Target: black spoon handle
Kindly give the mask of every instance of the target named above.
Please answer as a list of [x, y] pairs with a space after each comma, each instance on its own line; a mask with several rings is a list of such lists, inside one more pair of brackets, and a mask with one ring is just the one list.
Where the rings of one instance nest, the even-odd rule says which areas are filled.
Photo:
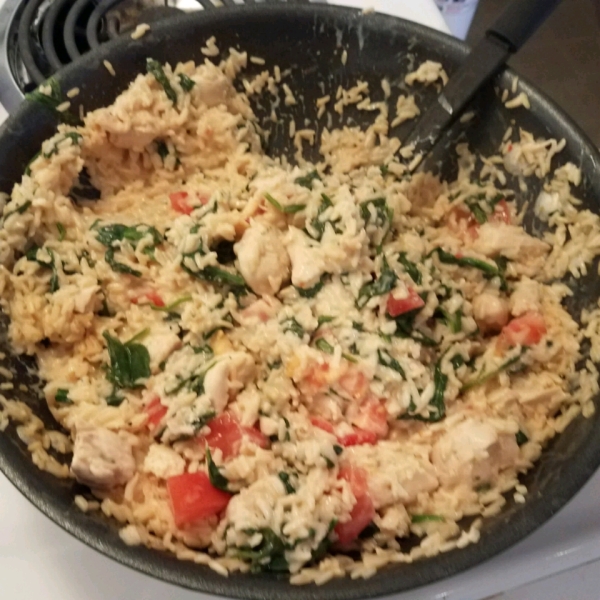
[[462, 112], [475, 93], [501, 69], [510, 55], [519, 49], [548, 17], [561, 0], [513, 0], [507, 8], [497, 20], [487, 31], [485, 36], [473, 49], [463, 64], [452, 76], [437, 100], [428, 108], [411, 133], [404, 141], [404, 145], [414, 145], [416, 154], [425, 156], [437, 142], [441, 135], [447, 128]]

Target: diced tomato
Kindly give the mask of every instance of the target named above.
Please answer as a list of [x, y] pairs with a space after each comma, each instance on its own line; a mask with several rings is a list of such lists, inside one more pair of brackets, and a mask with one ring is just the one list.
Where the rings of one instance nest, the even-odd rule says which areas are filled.
[[376, 443], [379, 437], [374, 432], [363, 430], [359, 428], [354, 428], [353, 432], [337, 437], [341, 445], [346, 447], [358, 445], [368, 444], [372, 445]]
[[269, 443], [268, 439], [256, 427], [245, 427], [240, 424], [236, 417], [229, 413], [224, 413], [211, 420], [208, 424], [211, 432], [199, 438], [199, 443], [207, 445], [212, 450], [217, 449], [221, 450], [224, 460], [237, 455], [239, 451], [243, 437], [247, 437], [255, 444], [263, 448], [268, 447]]
[[448, 224], [450, 228], [457, 231], [466, 230], [470, 238], [475, 239], [479, 236], [479, 228], [480, 226], [472, 212], [463, 206], [458, 206], [451, 210], [449, 214], [449, 220]]
[[161, 296], [154, 290], [149, 290], [141, 293], [136, 297], [132, 298], [131, 302], [134, 304], [143, 304], [150, 303], [157, 307], [164, 307], [165, 303]]
[[358, 369], [354, 368], [350, 368], [339, 380], [339, 385], [356, 400], [360, 400], [364, 399], [370, 388], [369, 381], [364, 373]]
[[386, 308], [388, 313], [391, 317], [395, 317], [413, 310], [421, 308], [426, 304], [414, 289], [410, 288], [408, 296], [405, 298], [395, 298], [392, 293], [388, 297]]
[[369, 492], [367, 474], [365, 470], [351, 465], [341, 468], [338, 477], [348, 481], [356, 501], [354, 506], [351, 512], [349, 521], [342, 523], [338, 523], [335, 527], [335, 531], [338, 537], [338, 540], [341, 545], [346, 545], [354, 541], [358, 536], [369, 524], [375, 515], [375, 510]]
[[383, 403], [376, 399], [372, 398], [358, 406], [354, 414], [349, 415], [353, 425], [360, 429], [373, 434], [378, 438], [382, 438], [386, 436], [389, 430], [388, 421], [388, 413]]
[[334, 434], [334, 428], [332, 424], [326, 420], [320, 417], [316, 416], [310, 416], [310, 420], [313, 426], [317, 427], [329, 433]]
[[188, 201], [188, 193], [184, 191], [180, 191], [169, 194], [170, 203], [172, 208], [177, 212], [188, 215], [195, 209]]
[[510, 209], [505, 199], [502, 199], [496, 204], [493, 215], [492, 215], [490, 220], [497, 222], [502, 222], [507, 224], [511, 224], [512, 220]]
[[528, 312], [521, 316], [514, 319], [503, 328], [499, 340], [499, 344], [501, 348], [519, 345], [529, 346], [537, 344], [541, 341], [542, 337], [546, 334], [547, 330], [543, 316], [539, 313], [535, 312]]
[[330, 377], [329, 370], [330, 368], [328, 363], [323, 363], [314, 365], [309, 369], [305, 377], [305, 381], [310, 387], [313, 392], [318, 392], [321, 388], [329, 386], [329, 381]]
[[256, 427], [242, 427], [243, 436], [247, 437], [251, 442], [264, 449], [269, 447], [269, 439]]
[[180, 528], [186, 525], [222, 512], [227, 506], [232, 496], [214, 487], [210, 482], [208, 475], [202, 471], [194, 473], [186, 473], [172, 477], [167, 480], [167, 487], [170, 499], [170, 504], [176, 526]]
[[148, 416], [147, 423], [150, 430], [154, 430], [159, 424], [168, 411], [167, 407], [161, 404], [160, 399], [157, 395], [151, 400], [145, 408], [145, 410]]

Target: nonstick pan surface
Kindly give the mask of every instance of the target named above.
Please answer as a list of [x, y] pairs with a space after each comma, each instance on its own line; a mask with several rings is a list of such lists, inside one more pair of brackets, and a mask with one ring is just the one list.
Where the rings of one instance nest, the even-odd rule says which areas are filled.
[[[144, 72], [147, 56], [163, 62], [204, 61], [200, 48], [213, 35], [222, 51], [232, 47], [266, 59], [266, 67], [249, 65], [248, 76], [279, 64], [282, 71], [291, 70], [286, 80], [299, 100], [296, 106], [278, 105], [276, 125], [266, 120], [263, 125], [271, 131], [267, 153], [292, 157], [294, 152], [288, 133], [288, 121], [295, 117], [297, 124], [306, 121], [320, 133], [323, 126], [366, 125], [373, 114], [347, 108], [342, 119], [338, 114], [316, 121], [315, 99], [362, 80], [369, 82], [373, 100], [382, 100], [381, 80], [386, 77], [392, 85], [391, 106], [402, 89], [405, 74], [426, 59], [442, 62], [450, 76], [468, 53], [467, 46], [444, 34], [392, 17], [327, 6], [286, 4], [280, 5], [257, 5], [200, 12], [159, 23], [139, 41], [124, 37], [99, 47], [60, 72], [57, 77], [64, 91], [76, 86], [82, 91], [72, 103], [76, 112], [80, 103], [86, 111], [110, 104], [138, 73]], [[589, 419], [577, 418], [547, 449], [538, 463], [522, 480], [529, 490], [525, 505], [514, 504], [510, 498], [502, 513], [485, 521], [479, 543], [410, 564], [385, 567], [369, 580], [336, 579], [322, 586], [292, 587], [284, 576], [233, 574], [226, 579], [206, 568], [142, 547], [128, 547], [119, 539], [117, 524], [96, 514], [84, 514], [73, 505], [73, 496], [81, 489], [76, 482], [59, 480], [35, 467], [12, 426], [0, 435], [0, 469], [33, 504], [71, 534], [114, 560], [166, 581], [216, 595], [263, 600], [281, 595], [289, 599], [351, 600], [390, 594], [430, 583], [477, 565], [519, 541], [556, 513], [584, 484], [600, 464], [600, 410]], [[600, 212], [600, 155], [574, 123], [536, 89], [520, 79], [516, 90], [528, 94], [532, 109], [506, 110], [498, 96], [513, 85], [515, 74], [508, 69], [473, 101], [474, 118], [467, 125], [454, 127], [443, 141], [449, 149], [438, 168], [443, 177], [452, 177], [456, 167], [452, 148], [458, 139], [469, 142], [472, 151], [485, 156], [494, 153], [511, 121], [538, 136], [567, 139], [566, 149], [553, 161], [553, 168], [570, 161], [582, 168], [583, 181], [575, 193], [591, 211]], [[9, 192], [45, 139], [52, 135], [57, 124], [53, 115], [26, 101], [0, 131], [0, 191]], [[7, 354], [1, 365], [15, 372], [15, 396], [33, 408], [49, 427], [56, 427], [41, 395], [36, 395], [35, 363], [12, 354], [7, 338], [6, 317], [0, 324], [0, 351]], [[597, 268], [591, 267], [590, 275], [578, 281], [576, 293], [567, 306], [574, 316], [600, 296]], [[423, 107], [435, 99], [435, 90], [416, 87], [418, 105]], [[528, 192], [516, 194], [523, 201], [535, 199], [541, 183], [530, 182]], [[258, 115], [266, 119], [272, 111], [268, 101], [254, 107]], [[403, 137], [411, 127], [406, 124], [391, 133]], [[113, 77], [102, 64], [108, 59], [117, 73]], [[316, 150], [307, 147], [307, 158], [316, 158]], [[525, 226], [536, 227], [534, 219], [529, 215]], [[510, 179], [508, 185], [518, 192], [518, 182]], [[340, 61], [343, 48], [347, 50], [347, 63]], [[20, 382], [31, 390], [18, 392]]]

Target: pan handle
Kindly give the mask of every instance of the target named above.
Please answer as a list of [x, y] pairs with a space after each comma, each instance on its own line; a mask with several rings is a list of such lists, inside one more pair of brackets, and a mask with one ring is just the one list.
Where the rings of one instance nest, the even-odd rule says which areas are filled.
[[[502, 69], [511, 54], [517, 51], [546, 19], [561, 0], [512, 0], [507, 8], [496, 22], [487, 30], [486, 34], [474, 48], [461, 66], [452, 76], [437, 100], [424, 113], [404, 143], [406, 145], [413, 145], [416, 153], [424, 157], [428, 155], [443, 133], [462, 113], [477, 91]], [[424, 169], [425, 165], [421, 164], [420, 168]]]
[[522, 46], [541, 25], [562, 0], [516, 0], [511, 3], [491, 27], [487, 30], [486, 35], [498, 38], [506, 44], [510, 52], [514, 53]]

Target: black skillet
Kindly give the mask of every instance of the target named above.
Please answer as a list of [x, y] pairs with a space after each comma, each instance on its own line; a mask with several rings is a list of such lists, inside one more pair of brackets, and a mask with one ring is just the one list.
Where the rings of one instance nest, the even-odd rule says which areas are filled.
[[[110, 104], [137, 74], [144, 71], [147, 56], [174, 64], [186, 60], [204, 61], [200, 48], [213, 34], [222, 50], [235, 47], [266, 59], [268, 65], [292, 70], [286, 82], [298, 93], [299, 105], [287, 107], [281, 102], [278, 111], [279, 123], [272, 125], [268, 153], [293, 155], [287, 132], [290, 117], [301, 123], [306, 117], [320, 131], [327, 119], [316, 120], [315, 99], [362, 79], [369, 82], [374, 100], [382, 97], [380, 79], [388, 77], [395, 93], [391, 101], [402, 91], [404, 74], [426, 59], [441, 61], [451, 76], [468, 54], [468, 47], [450, 37], [400, 19], [334, 7], [285, 4], [231, 8], [187, 15], [154, 26], [151, 32], [138, 41], [125, 37], [98, 48], [57, 75], [63, 91], [78, 86], [82, 91], [73, 103], [76, 112], [80, 103], [87, 110]], [[9, 479], [35, 505], [68, 532], [115, 560], [166, 581], [217, 595], [265, 600], [280, 595], [293, 600], [304, 598], [350, 600], [400, 592], [447, 577], [478, 564], [521, 540], [557, 512], [584, 484], [600, 464], [600, 411], [588, 419], [578, 418], [546, 450], [537, 466], [522, 479], [529, 491], [525, 505], [516, 505], [510, 499], [500, 515], [486, 520], [479, 543], [411, 564], [386, 567], [370, 580], [339, 579], [322, 586], [291, 587], [284, 576], [234, 574], [225, 579], [204, 567], [177, 560], [169, 555], [137, 547], [127, 547], [119, 540], [116, 524], [97, 515], [82, 513], [72, 505], [76, 483], [58, 480], [34, 467], [28, 454], [11, 426], [0, 438], [0, 467]], [[507, 69], [472, 100], [476, 115], [465, 130], [455, 124], [441, 142], [450, 147], [458, 139], [467, 139], [474, 153], [493, 154], [512, 120], [537, 136], [566, 138], [567, 148], [552, 162], [555, 167], [569, 160], [582, 167], [583, 181], [575, 192], [586, 206], [597, 212], [600, 193], [600, 156], [589, 140], [565, 114], [528, 83], [520, 80], [515, 88], [528, 94], [532, 109], [505, 110], [497, 95], [511, 88], [516, 75]], [[0, 191], [9, 192], [44, 139], [54, 133], [56, 122], [53, 115], [26, 101], [0, 131]], [[30, 368], [34, 363], [15, 357], [7, 344], [5, 321], [1, 328], [0, 350], [8, 356], [1, 364], [16, 371], [16, 383], [34, 384], [37, 380]], [[577, 282], [577, 293], [567, 304], [573, 315], [598, 298], [600, 287], [597, 276], [591, 275]], [[16, 390], [14, 395], [29, 404], [50, 427], [53, 423], [42, 397]], [[541, 184], [532, 181], [526, 194], [520, 193], [514, 180], [508, 181], [522, 202], [534, 199]], [[370, 115], [348, 109], [342, 121], [347, 124], [364, 124]], [[440, 169], [443, 177], [452, 177], [457, 168], [451, 150]], [[416, 87], [420, 106], [435, 100], [435, 91]], [[269, 115], [272, 107], [267, 103], [256, 108], [261, 118]], [[101, 63], [108, 59], [117, 73], [112, 77]], [[410, 124], [393, 132], [402, 137], [408, 135]], [[347, 65], [341, 65], [342, 46], [348, 50]], [[528, 215], [527, 227], [540, 226]], [[261, 67], [250, 65], [249, 73], [258, 72]], [[340, 125], [342, 120], [334, 115], [332, 125]]]

